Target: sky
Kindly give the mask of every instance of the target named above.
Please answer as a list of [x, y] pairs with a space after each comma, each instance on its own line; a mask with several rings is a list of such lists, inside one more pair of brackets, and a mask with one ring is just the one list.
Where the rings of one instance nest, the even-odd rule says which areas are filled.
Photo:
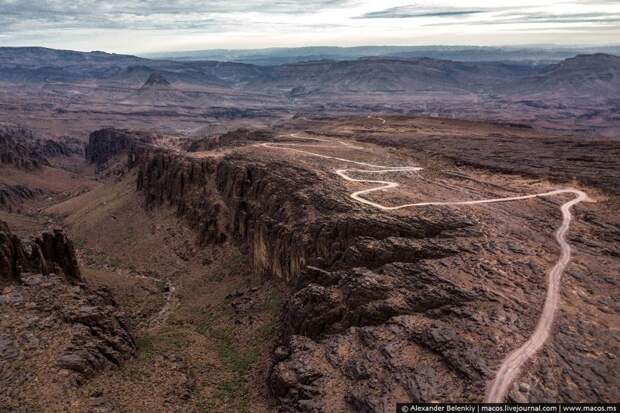
[[523, 45], [546, 44], [571, 45], [601, 45], [620, 44], [620, 0], [463, 0], [458, 1], [396, 0], [153, 0], [102, 1], [98, 0], [0, 0], [0, 46], [38, 46], [85, 51], [98, 50], [120, 53], [147, 53], [215, 49], [247, 49], [277, 47], [386, 45]]

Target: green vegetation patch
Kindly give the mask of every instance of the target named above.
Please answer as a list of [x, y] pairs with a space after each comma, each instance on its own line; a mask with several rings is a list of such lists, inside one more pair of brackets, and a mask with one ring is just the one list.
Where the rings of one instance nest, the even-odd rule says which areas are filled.
[[85, 244], [85, 241], [81, 239], [73, 239], [72, 242], [74, 247], [78, 249], [80, 249], [84, 248]]
[[246, 274], [250, 268], [249, 263], [247, 256], [240, 254], [236, 254], [231, 257], [216, 268], [211, 269], [212, 272], [209, 278], [211, 281], [220, 282], [231, 275]]
[[180, 330], [167, 330], [159, 332], [151, 332], [139, 337], [136, 341], [138, 352], [138, 358], [141, 360], [148, 360], [156, 353], [182, 349], [188, 346], [190, 342], [187, 332]]

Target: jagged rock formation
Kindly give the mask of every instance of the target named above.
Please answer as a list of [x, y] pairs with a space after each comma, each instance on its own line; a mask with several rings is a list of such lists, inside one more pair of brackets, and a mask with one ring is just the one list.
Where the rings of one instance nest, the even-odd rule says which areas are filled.
[[19, 206], [25, 200], [32, 200], [39, 195], [43, 194], [43, 191], [39, 189], [32, 189], [22, 185], [9, 185], [0, 183], [0, 208], [6, 209], [11, 211]]
[[[471, 302], [472, 308], [490, 299], [488, 295], [465, 277], [461, 280], [448, 276], [442, 267], [423, 264], [424, 260], [453, 256], [463, 249], [462, 241], [478, 235], [468, 218], [453, 212], [423, 216], [405, 221], [389, 214], [375, 214], [352, 208], [349, 200], [343, 194], [328, 190], [317, 173], [282, 161], [269, 161], [248, 155], [233, 155], [222, 158], [192, 158], [144, 144], [130, 145], [129, 165], [137, 170], [137, 189], [143, 192], [147, 208], [170, 205], [197, 230], [203, 243], [236, 242], [246, 249], [256, 272], [278, 277], [291, 283], [296, 288], [284, 312], [285, 342], [276, 352], [270, 384], [284, 411], [329, 411], [331, 401], [327, 396], [330, 386], [344, 387], [343, 380], [350, 383], [346, 392], [349, 406], [341, 405], [340, 411], [375, 403], [386, 398], [403, 375], [411, 373], [424, 384], [435, 369], [441, 369], [443, 375], [459, 374], [471, 366], [472, 388], [479, 392], [489, 371], [484, 361], [470, 350], [467, 340], [455, 344], [444, 338], [459, 335], [452, 325], [435, 322], [438, 333], [430, 336], [417, 335], [419, 325], [432, 323], [426, 313], [440, 314]], [[380, 350], [396, 337], [397, 328], [407, 346], [435, 347], [433, 340], [439, 340], [446, 348], [422, 367], [415, 375], [406, 367], [393, 367], [390, 356]], [[336, 360], [354, 361], [336, 354], [334, 346], [350, 350], [359, 360], [356, 365], [341, 365]], [[355, 337], [366, 330], [365, 348]], [[445, 389], [453, 392], [460, 385], [455, 381]], [[421, 393], [420, 400], [430, 400], [427, 388]], [[375, 362], [375, 367], [365, 365], [364, 356]], [[393, 348], [394, 363], [401, 357]], [[367, 381], [375, 377], [373, 391]], [[403, 316], [398, 326], [393, 320]]]
[[[274, 352], [269, 384], [282, 412], [389, 411], [396, 400], [435, 401], [480, 401], [498, 362], [532, 329], [537, 317], [530, 309], [541, 304], [535, 294], [511, 300], [487, 287], [492, 283], [509, 282], [514, 289], [544, 292], [543, 267], [501, 254], [507, 245], [498, 246], [496, 240], [486, 234], [502, 220], [495, 215], [485, 216], [492, 221], [488, 226], [456, 208], [423, 209], [404, 218], [395, 214], [380, 213], [353, 202], [325, 175], [284, 160], [276, 160], [247, 151], [223, 156], [192, 156], [136, 141], [128, 146], [128, 166], [137, 174], [137, 188], [144, 196], [146, 208], [171, 207], [198, 232], [203, 243], [234, 242], [246, 250], [254, 271], [285, 280], [291, 287], [291, 295], [282, 314], [282, 343]], [[511, 278], [498, 277], [496, 267], [510, 266]], [[584, 377], [598, 373], [582, 365], [578, 374]], [[229, 135], [227, 145], [235, 145], [234, 137]], [[574, 400], [590, 390], [580, 389]], [[490, 259], [492, 264], [481, 261], [481, 255]], [[608, 399], [609, 386], [602, 397]]]
[[246, 246], [255, 270], [289, 280], [294, 279], [308, 263], [319, 260], [321, 266], [333, 266], [341, 261], [355, 263], [355, 251], [346, 251], [355, 241], [362, 243], [372, 237], [387, 242], [390, 234], [420, 238], [467, 227], [469, 223], [450, 218], [431, 222], [414, 221], [407, 223], [386, 215], [369, 215], [350, 213], [349, 200], [339, 195], [329, 194], [314, 173], [287, 163], [275, 161], [270, 162], [233, 156], [221, 160], [188, 158], [163, 150], [153, 150], [143, 147], [131, 156], [138, 169], [138, 189], [144, 193], [147, 208], [166, 204], [174, 206], [180, 216], [188, 220], [198, 231], [203, 242], [224, 242], [231, 239]]
[[70, 156], [76, 154], [82, 154], [83, 146], [81, 143], [74, 138], [66, 137], [58, 141], [48, 139], [39, 141], [39, 153], [46, 157]]
[[0, 288], [0, 312], [3, 316], [0, 320], [0, 387], [0, 405], [10, 410], [23, 409], [30, 411], [50, 410], [61, 411], [66, 407], [67, 389], [79, 385], [102, 369], [119, 366], [122, 361], [135, 354], [136, 347], [124, 320], [108, 290], [101, 288], [94, 289], [82, 281], [72, 245], [62, 232], [46, 233], [30, 242], [24, 242], [11, 233], [7, 225], [0, 221]]
[[61, 230], [56, 230], [52, 233], [46, 232], [30, 241], [24, 242], [11, 232], [7, 224], [0, 220], [0, 281], [19, 281], [23, 272], [38, 273], [45, 275], [52, 273], [63, 274], [67, 280], [73, 283], [80, 281], [81, 277], [76, 255], [72, 244]]
[[119, 130], [110, 128], [95, 131], [89, 137], [89, 142], [85, 149], [85, 156], [87, 160], [100, 166], [104, 165], [106, 161], [115, 156], [128, 150], [130, 145], [134, 142], [149, 142], [151, 137], [147, 134], [124, 130]]
[[[73, 155], [81, 155], [83, 151], [83, 144], [73, 138], [65, 137], [58, 140], [46, 139], [37, 139], [31, 131], [27, 129], [12, 127], [0, 127], [0, 170], [22, 170], [17, 173], [23, 175], [23, 171], [39, 171], [44, 167], [51, 167], [55, 157], [69, 157]], [[20, 183], [9, 177], [5, 182], [4, 174], [0, 172], [0, 208], [11, 211], [19, 210], [26, 201], [33, 201], [48, 191]]]
[[[309, 183], [318, 181], [307, 171], [285, 164], [273, 165], [232, 157], [219, 162], [208, 159], [189, 159], [163, 151], [146, 151], [136, 156], [138, 171], [138, 189], [143, 191], [148, 208], [170, 203], [177, 209], [179, 216], [186, 218], [191, 224], [196, 226], [202, 241], [221, 243], [232, 239], [246, 246], [256, 271], [272, 274], [287, 280], [300, 272], [309, 256], [305, 246], [310, 237], [315, 238], [315, 248], [329, 251], [331, 241], [320, 234], [321, 223], [303, 222], [304, 199], [315, 195], [315, 191], [321, 191], [319, 187], [300, 186], [298, 191], [292, 193], [288, 190], [296, 183], [290, 180]], [[292, 230], [279, 226], [278, 222], [289, 222], [297, 228]], [[313, 228], [312, 234], [306, 234], [304, 230], [305, 225]], [[343, 232], [349, 230], [343, 225]]]
[[44, 165], [49, 165], [49, 161], [38, 152], [34, 145], [35, 139], [31, 131], [20, 128], [0, 128], [0, 164], [10, 165], [22, 169], [28, 169], [37, 168]]
[[0, 165], [7, 165], [22, 169], [34, 169], [44, 166], [49, 166], [50, 162], [48, 158], [59, 156], [69, 156], [73, 154], [79, 154], [81, 150], [80, 146], [72, 138], [65, 138], [59, 141], [48, 139], [37, 139], [31, 131], [22, 128], [0, 127]]

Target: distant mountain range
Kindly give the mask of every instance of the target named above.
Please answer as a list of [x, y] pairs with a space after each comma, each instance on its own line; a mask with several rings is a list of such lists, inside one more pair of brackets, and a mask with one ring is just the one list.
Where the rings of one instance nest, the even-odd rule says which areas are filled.
[[595, 54], [593, 55], [579, 55], [545, 67], [541, 70], [518, 81], [506, 89], [506, 93], [518, 93], [524, 95], [547, 97], [552, 96], [562, 96], [591, 97], [603, 99], [613, 99], [619, 103], [620, 89], [620, 57], [607, 54]]
[[5, 111], [10, 121], [29, 112], [32, 118], [45, 118], [50, 110], [64, 117], [74, 116], [82, 122], [96, 122], [97, 117], [137, 116], [146, 118], [154, 115], [177, 119], [259, 119], [302, 114], [323, 116], [349, 114], [388, 113], [490, 120], [591, 132], [604, 130], [608, 136], [618, 136], [620, 127], [620, 57], [604, 53], [582, 54], [550, 63], [527, 61], [467, 61], [418, 57], [365, 57], [347, 60], [325, 60], [269, 65], [214, 61], [175, 61], [96, 52], [86, 53], [38, 48], [0, 48], [0, 114]]
[[400, 58], [412, 59], [417, 58], [429, 58], [470, 62], [486, 61], [544, 63], [552, 63], [581, 54], [593, 54], [597, 53], [620, 54], [620, 45], [596, 47], [564, 47], [539, 45], [528, 47], [487, 47], [465, 46], [371, 46], [349, 47], [317, 47], [279, 48], [236, 50], [204, 50], [145, 54], [144, 57], [156, 59], [167, 59], [181, 61], [212, 60], [262, 65], [277, 65], [319, 60], [352, 60], [367, 57]]
[[[270, 66], [264, 66], [230, 62], [153, 60], [139, 57], [98, 52], [86, 53], [38, 48], [0, 48], [0, 80], [16, 83], [95, 82], [101, 85], [115, 85], [144, 90], [145, 85], [156, 86], [159, 94], [165, 89], [186, 90], [213, 87], [265, 92], [271, 95], [293, 98], [329, 93], [368, 93], [409, 94], [417, 92], [438, 92], [510, 95], [569, 96], [617, 97], [620, 93], [620, 57], [602, 53], [572, 57], [553, 64], [538, 64], [510, 62], [467, 62], [429, 58], [409, 58], [369, 57], [344, 61], [326, 60]], [[147, 88], [150, 94], [153, 88]]]

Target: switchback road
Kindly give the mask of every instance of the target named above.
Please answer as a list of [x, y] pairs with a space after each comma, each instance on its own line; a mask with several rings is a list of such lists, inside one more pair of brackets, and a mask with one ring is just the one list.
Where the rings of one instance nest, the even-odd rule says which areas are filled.
[[503, 401], [508, 393], [513, 382], [518, 377], [522, 367], [545, 343], [549, 337], [555, 314], [559, 304], [560, 286], [562, 275], [571, 258], [571, 246], [565, 239], [572, 220], [571, 208], [578, 203], [585, 201], [593, 202], [583, 191], [572, 188], [566, 188], [540, 193], [476, 200], [436, 201], [410, 203], [392, 206], [383, 205], [362, 196], [373, 192], [390, 190], [401, 186], [396, 181], [354, 178], [349, 174], [376, 175], [399, 172], [418, 172], [424, 168], [413, 166], [388, 166], [374, 164], [312, 152], [306, 149], [313, 148], [334, 148], [365, 149], [342, 141], [301, 137], [292, 133], [294, 139], [309, 140], [322, 143], [318, 145], [294, 143], [264, 143], [259, 145], [264, 147], [291, 151], [319, 158], [330, 159], [361, 166], [365, 168], [336, 169], [335, 173], [346, 181], [360, 183], [371, 184], [371, 188], [353, 192], [349, 196], [356, 201], [384, 211], [391, 211], [405, 208], [435, 206], [476, 205], [503, 202], [509, 202], [568, 194], [573, 194], [575, 197], [561, 205], [562, 223], [555, 233], [555, 238], [561, 249], [560, 257], [548, 275], [546, 297], [543, 308], [536, 327], [527, 341], [508, 355], [502, 363], [488, 389], [485, 401], [490, 403]]

